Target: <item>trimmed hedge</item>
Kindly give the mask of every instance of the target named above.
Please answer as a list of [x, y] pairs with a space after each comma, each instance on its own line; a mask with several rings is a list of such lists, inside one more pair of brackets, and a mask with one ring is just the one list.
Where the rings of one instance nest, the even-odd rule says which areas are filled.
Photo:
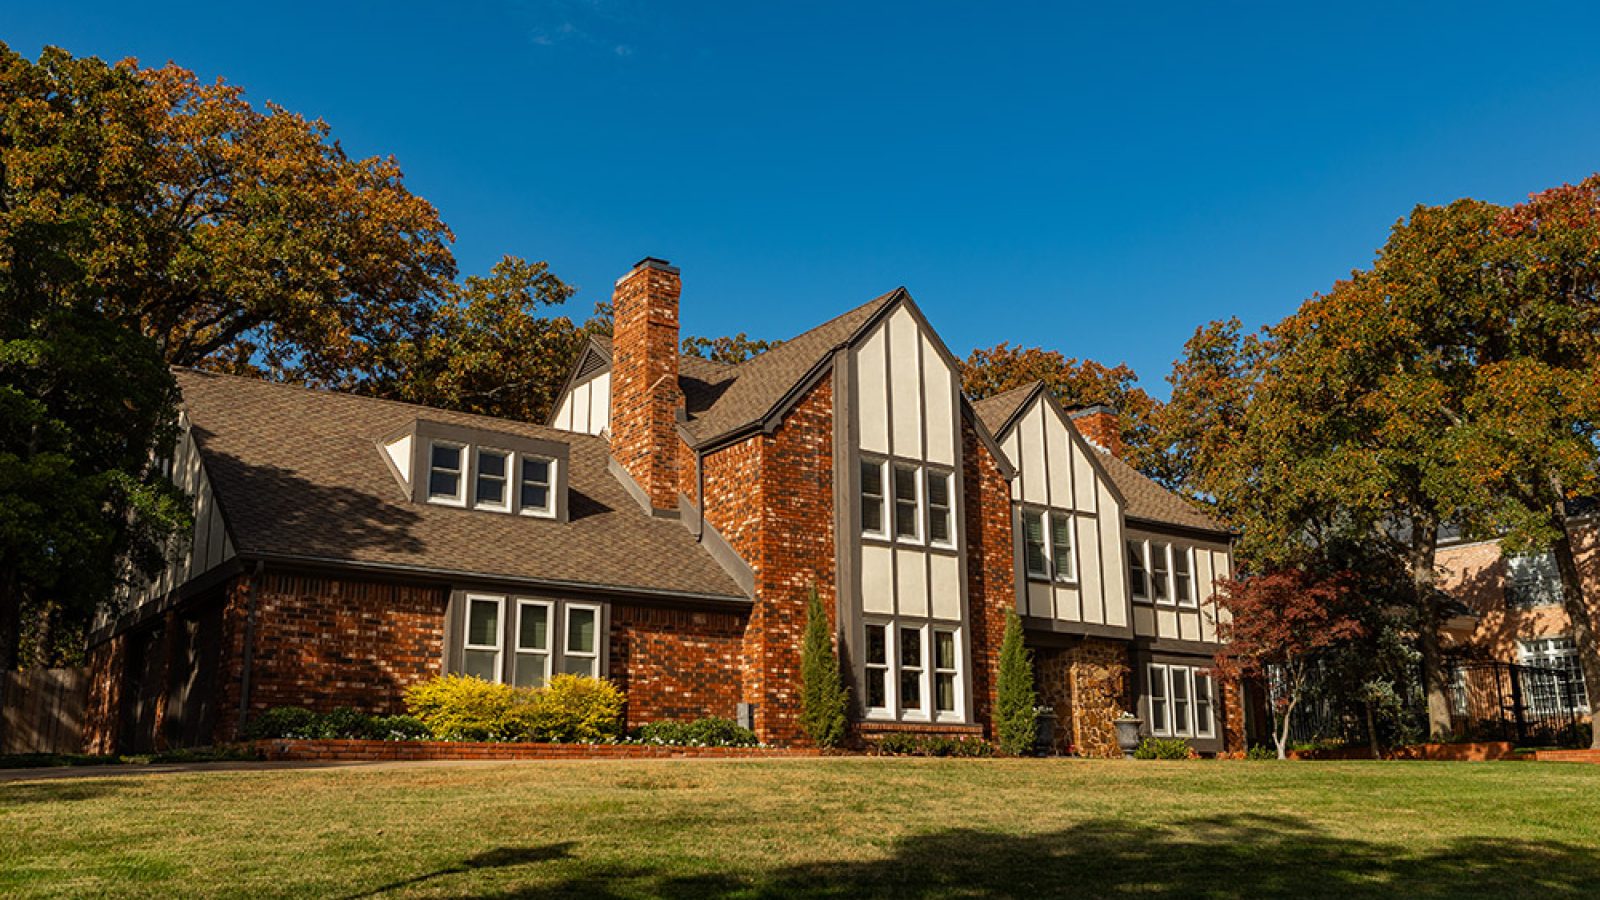
[[324, 714], [298, 707], [275, 707], [265, 711], [249, 721], [246, 728], [246, 737], [250, 739], [355, 739], [378, 740], [421, 740], [430, 737], [429, 729], [420, 721], [409, 715], [377, 716], [365, 714], [350, 708], [338, 708]]
[[980, 738], [951, 738], [939, 736], [892, 733], [883, 736], [875, 744], [876, 752], [882, 755], [905, 755], [939, 757], [990, 757], [995, 755], [996, 749], [994, 745]]
[[1142, 760], [1184, 760], [1197, 758], [1197, 754], [1186, 740], [1180, 738], [1166, 739], [1148, 737], [1143, 739], [1134, 753], [1134, 758]]
[[709, 717], [688, 722], [664, 721], [649, 723], [638, 729], [633, 738], [639, 743], [659, 745], [701, 747], [749, 747], [758, 746], [759, 742], [755, 733], [726, 718]]
[[463, 675], [449, 675], [411, 686], [405, 695], [408, 710], [439, 740], [460, 741], [609, 742], [620, 737], [624, 696], [609, 680], [564, 674], [553, 677], [547, 686], [535, 689], [517, 688]]

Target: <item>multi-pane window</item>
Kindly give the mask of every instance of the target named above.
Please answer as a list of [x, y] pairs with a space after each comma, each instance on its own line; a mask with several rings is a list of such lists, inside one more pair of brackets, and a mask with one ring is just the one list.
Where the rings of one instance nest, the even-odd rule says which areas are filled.
[[599, 677], [599, 645], [598, 641], [599, 607], [570, 605], [566, 609], [565, 636], [562, 671], [567, 674], [583, 675]]
[[953, 475], [930, 470], [926, 472], [928, 513], [928, 534], [930, 543], [937, 545], [950, 546], [954, 544], [953, 520], [951, 502], [951, 485]]
[[953, 630], [935, 629], [934, 634], [934, 698], [936, 715], [947, 716], [959, 714], [958, 698], [959, 670], [957, 636]]
[[1208, 738], [1214, 736], [1214, 685], [1211, 677], [1202, 669], [1183, 665], [1149, 664], [1148, 669], [1148, 705], [1150, 733], [1164, 737], [1193, 737]]
[[462, 659], [463, 670], [465, 674], [491, 681], [499, 681], [501, 668], [502, 614], [503, 598], [472, 596], [467, 597], [466, 631]]
[[519, 494], [520, 512], [525, 515], [548, 516], [554, 514], [552, 484], [554, 462], [548, 459], [521, 454], [520, 459]]
[[1132, 595], [1135, 599], [1150, 599], [1148, 570], [1145, 557], [1146, 551], [1146, 546], [1144, 541], [1129, 540], [1127, 544], [1129, 567], [1130, 586]]
[[1558, 567], [1553, 553], [1546, 553], [1515, 555], [1507, 558], [1507, 581], [1506, 585], [1507, 603], [1513, 606], [1528, 607], [1563, 603], [1563, 591]]
[[456, 505], [465, 505], [464, 476], [465, 446], [458, 444], [433, 441], [430, 448], [428, 487], [430, 501]]
[[551, 603], [531, 600], [519, 600], [517, 606], [518, 621], [516, 630], [513, 681], [517, 686], [530, 687], [542, 686], [550, 676], [550, 647]]
[[1170, 545], [1159, 542], [1151, 542], [1149, 546], [1149, 557], [1151, 565], [1151, 583], [1153, 599], [1159, 603], [1168, 604], [1172, 602], [1169, 555]]
[[922, 721], [934, 720], [959, 721], [963, 715], [962, 661], [959, 629], [931, 624], [909, 624], [901, 622], [869, 622], [864, 625], [863, 679], [862, 692], [868, 718]]
[[1069, 514], [1055, 510], [1048, 511], [1024, 509], [1022, 514], [1025, 566], [1028, 576], [1042, 580], [1053, 579], [1072, 582], [1075, 576], [1073, 521]]
[[881, 711], [888, 709], [888, 680], [889, 674], [888, 637], [887, 625], [868, 623], [865, 629], [865, 697], [867, 709]]
[[894, 482], [894, 531], [897, 539], [920, 540], [920, 498], [918, 467], [901, 464], [896, 464], [893, 468]]
[[862, 529], [864, 533], [879, 536], [885, 535], [885, 503], [883, 463], [863, 459], [860, 468]]
[[1198, 605], [1194, 588], [1191, 553], [1190, 547], [1172, 546], [1173, 593], [1178, 606], [1194, 607]]
[[479, 508], [508, 511], [511, 503], [508, 485], [509, 479], [510, 455], [503, 451], [480, 448], [476, 454], [474, 505]]
[[1039, 578], [1048, 578], [1050, 574], [1049, 560], [1046, 555], [1044, 513], [1036, 510], [1024, 510], [1022, 514], [1025, 564], [1026, 570], [1029, 576]]
[[1531, 704], [1540, 712], [1588, 712], [1589, 706], [1586, 686], [1574, 639], [1568, 636], [1519, 641], [1519, 663], [1536, 669], [1527, 675]]
[[603, 675], [604, 627], [603, 605], [485, 593], [464, 594], [459, 612], [460, 636], [454, 639], [453, 649], [459, 651], [459, 673], [494, 682], [503, 682], [522, 687], [537, 687], [546, 684], [554, 673], [565, 673], [596, 677]]
[[899, 632], [899, 706], [902, 712], [923, 710], [923, 681], [925, 669], [924, 665], [922, 629], [901, 627]]

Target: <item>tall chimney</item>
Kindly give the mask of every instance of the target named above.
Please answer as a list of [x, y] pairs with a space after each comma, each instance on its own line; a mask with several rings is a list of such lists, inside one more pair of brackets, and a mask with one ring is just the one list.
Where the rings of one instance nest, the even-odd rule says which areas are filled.
[[611, 454], [645, 492], [653, 509], [674, 512], [678, 509], [676, 422], [684, 401], [678, 381], [680, 271], [664, 260], [646, 257], [616, 283], [613, 299], [613, 352], [611, 386]]
[[1084, 438], [1115, 456], [1121, 457], [1123, 452], [1120, 417], [1115, 409], [1106, 405], [1094, 405], [1070, 412], [1070, 417], [1076, 427]]

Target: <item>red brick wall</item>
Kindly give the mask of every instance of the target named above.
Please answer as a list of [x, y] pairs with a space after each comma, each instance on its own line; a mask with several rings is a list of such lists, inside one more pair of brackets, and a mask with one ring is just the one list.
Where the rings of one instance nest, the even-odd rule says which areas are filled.
[[613, 605], [611, 613], [609, 677], [627, 693], [629, 728], [659, 720], [688, 720], [709, 716], [733, 718], [742, 696], [740, 673], [746, 617], [742, 614], [702, 612], [620, 605]]
[[799, 727], [799, 652], [809, 591], [814, 583], [831, 617], [836, 614], [835, 565], [833, 523], [833, 398], [831, 376], [826, 376], [803, 397], [772, 435], [759, 435], [709, 455], [705, 461], [706, 518], [753, 570], [757, 598], [744, 635], [743, 696], [756, 707], [756, 730], [763, 740], [776, 743], [804, 743]]
[[681, 286], [677, 270], [653, 260], [644, 261], [618, 282], [615, 289], [610, 431], [613, 457], [628, 471], [658, 509], [677, 509], [679, 454], [675, 417], [684, 400], [678, 382], [678, 305]]
[[1014, 580], [1010, 488], [995, 459], [970, 422], [962, 420], [965, 493], [964, 510], [966, 528], [968, 593], [973, 665], [974, 718], [992, 732], [994, 709], [997, 703], [998, 658], [1004, 632], [1006, 611], [1016, 609], [1016, 589]]
[[1105, 409], [1099, 409], [1072, 415], [1072, 423], [1083, 437], [1119, 457], [1122, 455], [1121, 424], [1120, 417], [1115, 413]]

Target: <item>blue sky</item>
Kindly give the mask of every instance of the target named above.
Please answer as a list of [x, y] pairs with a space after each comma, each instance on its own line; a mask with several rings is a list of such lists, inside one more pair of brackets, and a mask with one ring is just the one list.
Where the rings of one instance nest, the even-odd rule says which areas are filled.
[[957, 354], [1006, 339], [1134, 367], [1155, 394], [1195, 326], [1235, 314], [1252, 327], [1275, 320], [1370, 257], [1391, 224], [1415, 205], [1472, 196], [1504, 203], [1600, 170], [1600, 7], [1532, 3], [1346, 4], [845, 4], [580, 2], [324, 3], [16, 3], [0, 17], [0, 39], [32, 57], [47, 43], [84, 55], [176, 62], [328, 122], [352, 154], [395, 154], [412, 190], [432, 200], [455, 231], [463, 272], [483, 271], [506, 252], [544, 261], [581, 291], [568, 309], [580, 319], [637, 258], [663, 255], [684, 269], [684, 332], [784, 337], [904, 283]]

